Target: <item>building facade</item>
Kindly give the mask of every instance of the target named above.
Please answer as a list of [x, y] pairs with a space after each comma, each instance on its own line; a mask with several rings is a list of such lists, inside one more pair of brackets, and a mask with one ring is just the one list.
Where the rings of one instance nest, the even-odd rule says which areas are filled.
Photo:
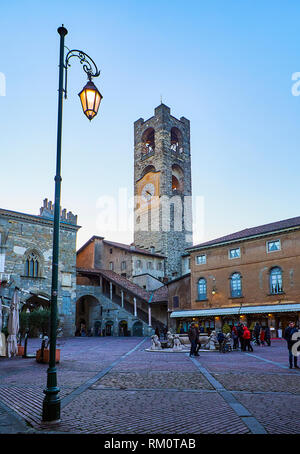
[[[11, 297], [15, 287], [20, 288], [20, 296], [24, 306], [31, 310], [39, 306], [48, 307], [51, 293], [52, 269], [53, 225], [53, 218], [54, 208], [51, 202], [45, 199], [39, 215], [31, 215], [8, 210], [0, 209], [0, 294], [7, 302]], [[75, 329], [76, 276], [76, 238], [79, 227], [77, 223], [77, 216], [62, 209], [60, 223], [59, 285], [58, 312], [64, 336], [74, 335]]]
[[182, 274], [182, 255], [187, 247], [192, 245], [191, 171], [190, 136], [190, 121], [184, 117], [177, 119], [170, 114], [170, 108], [162, 104], [155, 109], [154, 116], [145, 121], [141, 118], [134, 123], [134, 193], [135, 197], [134, 238], [135, 246], [154, 251], [165, 256], [165, 274], [168, 279], [174, 279]]
[[197, 245], [189, 248], [191, 273], [191, 309], [187, 311], [174, 310], [171, 316], [178, 324], [185, 320], [191, 321], [196, 320], [207, 329], [221, 328], [225, 323], [232, 325], [241, 321], [251, 327], [257, 321], [264, 325], [269, 325], [273, 336], [280, 336], [290, 320], [300, 321], [300, 217], [280, 221], [248, 229]]

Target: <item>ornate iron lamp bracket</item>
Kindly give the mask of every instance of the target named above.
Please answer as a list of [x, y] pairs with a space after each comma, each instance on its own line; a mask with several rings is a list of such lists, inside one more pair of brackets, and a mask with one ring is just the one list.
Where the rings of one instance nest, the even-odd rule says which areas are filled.
[[100, 75], [100, 71], [97, 67], [94, 61], [84, 52], [80, 50], [75, 49], [71, 50], [68, 49], [69, 51], [66, 55], [64, 67], [65, 71], [65, 83], [64, 94], [65, 100], [67, 97], [67, 77], [68, 67], [71, 66], [70, 62], [69, 62], [72, 57], [77, 57], [82, 65], [83, 65], [83, 69], [87, 75], [89, 81], [90, 80], [91, 81], [93, 77], [97, 77]]

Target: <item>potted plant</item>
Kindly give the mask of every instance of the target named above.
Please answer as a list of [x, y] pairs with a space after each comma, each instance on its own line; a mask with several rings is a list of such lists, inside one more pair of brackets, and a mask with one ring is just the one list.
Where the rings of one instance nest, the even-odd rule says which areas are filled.
[[[49, 363], [50, 355], [49, 344], [50, 322], [50, 310], [39, 309], [32, 312], [33, 325], [41, 332], [42, 336], [42, 343], [41, 348], [36, 351], [36, 361], [38, 362]], [[55, 357], [55, 361], [58, 362], [60, 361], [60, 349], [56, 348]], [[57, 332], [59, 328], [59, 320], [57, 320]]]

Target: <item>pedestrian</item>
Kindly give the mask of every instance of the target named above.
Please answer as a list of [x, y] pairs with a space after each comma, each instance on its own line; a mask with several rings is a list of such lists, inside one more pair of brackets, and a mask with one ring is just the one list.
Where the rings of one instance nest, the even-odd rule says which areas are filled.
[[192, 322], [188, 332], [188, 336], [191, 344], [190, 355], [191, 356], [199, 356], [198, 352], [196, 351], [198, 342], [199, 340], [199, 331], [194, 322]]
[[240, 348], [243, 352], [244, 348], [244, 343], [243, 332], [244, 334], [243, 326], [244, 326], [243, 324], [239, 322], [237, 328], [238, 337], [240, 345]]
[[259, 337], [261, 328], [258, 322], [257, 321], [254, 327], [254, 330], [253, 331], [255, 340], [257, 345], [260, 345]]
[[260, 338], [261, 345], [264, 346], [265, 344], [265, 328], [263, 327], [261, 327]]
[[268, 346], [271, 346], [271, 337], [270, 328], [267, 326], [265, 330], [265, 340]]
[[236, 326], [234, 326], [232, 327], [232, 331], [231, 335], [232, 333], [233, 345], [233, 349], [238, 349], [239, 342], [238, 339], [238, 334]]
[[298, 330], [295, 325], [295, 322], [291, 321], [290, 320], [289, 325], [285, 330], [284, 335], [285, 340], [287, 341], [287, 345], [289, 352], [289, 366], [291, 370], [293, 366], [293, 357], [294, 359], [294, 367], [298, 369], [299, 367], [297, 364], [297, 356], [293, 354], [292, 348], [293, 346], [297, 341], [297, 340], [292, 338], [294, 333], [296, 333]]
[[158, 327], [156, 327], [155, 331], [155, 335], [157, 335], [160, 340], [160, 335]]
[[166, 325], [163, 330], [164, 341], [165, 340], [167, 340], [167, 333], [168, 331]]
[[248, 352], [249, 351], [253, 352], [253, 348], [251, 344], [251, 335], [250, 330], [246, 327], [248, 326], [244, 326], [243, 330], [244, 330], [243, 336], [244, 342], [243, 351], [246, 351], [246, 348], [248, 348]]
[[219, 352], [224, 352], [223, 348], [223, 344], [225, 339], [225, 336], [222, 331], [220, 331], [217, 336], [217, 338], [219, 345]]

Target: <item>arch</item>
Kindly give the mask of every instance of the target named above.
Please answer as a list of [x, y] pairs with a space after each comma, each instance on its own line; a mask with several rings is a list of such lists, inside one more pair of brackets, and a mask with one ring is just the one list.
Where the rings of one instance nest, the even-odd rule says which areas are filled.
[[144, 176], [150, 172], [156, 172], [156, 170], [154, 166], [153, 165], [149, 165], [147, 166], [146, 166], [141, 175], [141, 178], [145, 177]]
[[132, 336], [139, 337], [143, 336], [143, 325], [141, 321], [137, 321], [133, 324], [132, 329]]
[[270, 269], [269, 274], [269, 282], [270, 292], [271, 294], [275, 294], [282, 293], [283, 291], [282, 273], [282, 269], [278, 266], [275, 266]]
[[181, 131], [177, 128], [176, 127], [172, 127], [171, 130], [171, 149], [173, 152], [177, 152], [182, 153], [183, 151], [183, 144], [182, 135]]
[[173, 165], [172, 166], [172, 191], [183, 192], [184, 190], [184, 173], [182, 169], [179, 165], [175, 164]]
[[111, 320], [105, 322], [105, 335], [108, 336], [112, 336], [113, 334], [113, 328], [114, 322]]
[[150, 127], [151, 128], [146, 129], [143, 134], [142, 137], [142, 154], [147, 154], [151, 153], [155, 151], [155, 133], [154, 128]]
[[199, 278], [197, 286], [198, 288], [198, 300], [206, 300], [207, 298], [207, 282], [205, 278], [201, 277], [202, 278]]
[[30, 248], [25, 252], [24, 257], [24, 275], [28, 277], [33, 277], [33, 278], [42, 276], [43, 266], [43, 258], [42, 254], [38, 249], [34, 248]]
[[125, 320], [121, 320], [119, 323], [119, 336], [128, 336], [128, 322]]
[[100, 303], [98, 299], [93, 295], [88, 294], [84, 294], [77, 299], [76, 304], [76, 310], [75, 319], [76, 331], [75, 335], [80, 335], [81, 330], [82, 326], [82, 320], [84, 320], [85, 329], [86, 333], [94, 327], [94, 320], [91, 319], [94, 311], [90, 310], [96, 306], [99, 306], [99, 312], [100, 310]]
[[49, 309], [50, 307], [50, 296], [45, 293], [41, 293], [38, 295], [33, 295], [27, 298], [25, 303], [22, 307], [21, 312], [25, 311], [28, 309], [31, 311], [41, 308], [45, 309]]
[[237, 272], [233, 272], [230, 277], [230, 289], [231, 297], [238, 297], [242, 296], [242, 284], [241, 277], [242, 279], [241, 273]]

